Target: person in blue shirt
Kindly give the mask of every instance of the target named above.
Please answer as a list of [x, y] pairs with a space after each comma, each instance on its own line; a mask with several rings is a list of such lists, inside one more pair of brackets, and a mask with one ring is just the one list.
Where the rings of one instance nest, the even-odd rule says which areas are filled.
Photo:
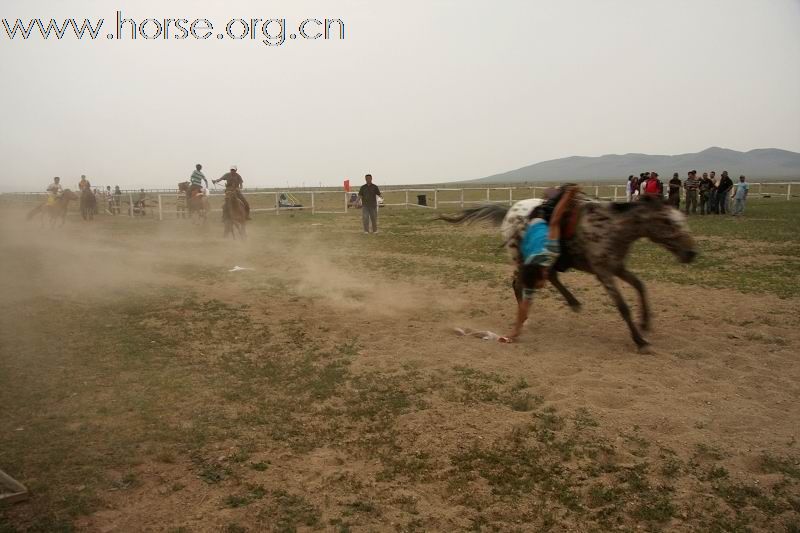
[[736, 190], [734, 194], [734, 203], [733, 216], [738, 216], [743, 214], [749, 189], [749, 185], [746, 181], [746, 177], [742, 174], [739, 179], [739, 182], [736, 186]]
[[506, 342], [512, 342], [520, 335], [522, 326], [527, 318], [531, 300], [535, 290], [543, 287], [547, 280], [549, 272], [560, 256], [561, 221], [579, 191], [577, 186], [569, 184], [564, 186], [552, 212], [548, 223], [544, 218], [535, 217], [530, 220], [520, 243], [520, 259], [522, 263], [518, 269], [521, 292], [518, 295], [518, 311], [516, 321], [511, 333], [506, 337]]

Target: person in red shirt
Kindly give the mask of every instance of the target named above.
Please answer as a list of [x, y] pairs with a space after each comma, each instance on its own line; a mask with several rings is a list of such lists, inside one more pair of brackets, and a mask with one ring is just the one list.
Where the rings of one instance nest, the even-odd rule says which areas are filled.
[[645, 181], [642, 186], [642, 190], [641, 194], [646, 195], [654, 196], [663, 197], [663, 184], [658, 178], [658, 172], [651, 172], [646, 174], [649, 176]]

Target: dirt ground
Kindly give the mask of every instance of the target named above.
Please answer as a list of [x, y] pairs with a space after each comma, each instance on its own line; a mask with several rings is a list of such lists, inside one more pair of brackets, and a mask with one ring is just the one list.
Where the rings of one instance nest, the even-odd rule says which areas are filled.
[[[799, 299], [655, 281], [648, 284], [653, 308], [652, 355], [638, 354], [617, 312], [595, 279], [575, 272], [563, 277], [584, 306], [575, 314], [550, 290], [540, 296], [521, 342], [509, 345], [455, 335], [454, 326], [506, 333], [515, 312], [505, 264], [479, 264], [474, 279], [448, 276], [451, 261], [437, 257], [405, 254], [380, 244], [393, 238], [391, 219], [380, 235], [361, 235], [356, 218], [256, 220], [247, 243], [220, 240], [221, 226], [102, 218], [89, 225], [72, 220], [56, 232], [19, 223], [14, 212], [3, 214], [0, 236], [0, 467], [31, 488], [31, 500], [0, 510], [0, 530], [171, 531], [333, 530], [338, 531], [541, 531], [663, 530], [668, 531], [797, 531], [800, 526], [800, 362]], [[626, 288], [625, 297], [636, 308], [634, 294]]]

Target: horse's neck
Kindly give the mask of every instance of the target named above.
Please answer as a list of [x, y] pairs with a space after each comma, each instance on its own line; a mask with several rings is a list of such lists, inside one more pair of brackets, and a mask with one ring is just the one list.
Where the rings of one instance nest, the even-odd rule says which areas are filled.
[[619, 249], [627, 252], [636, 240], [646, 237], [647, 221], [643, 222], [638, 215], [639, 205], [628, 211], [620, 214], [617, 227], [614, 233], [615, 241]]
[[613, 242], [613, 248], [626, 254], [634, 242], [641, 238], [646, 236], [645, 228], [637, 217], [638, 206], [622, 212], [614, 213], [610, 203], [581, 199], [581, 207], [584, 209], [590, 205], [609, 204], [600, 208], [610, 210], [603, 214], [610, 220], [601, 239]]

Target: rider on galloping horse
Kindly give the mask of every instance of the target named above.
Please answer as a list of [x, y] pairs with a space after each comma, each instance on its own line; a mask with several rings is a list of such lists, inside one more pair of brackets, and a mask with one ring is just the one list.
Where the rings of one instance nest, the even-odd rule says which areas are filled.
[[193, 172], [190, 177], [190, 186], [186, 194], [188, 201], [195, 195], [195, 190], [198, 194], [202, 193], [203, 188], [201, 183], [205, 182], [206, 189], [208, 186], [208, 182], [201, 170], [203, 165], [197, 163], [196, 168]]
[[48, 193], [47, 205], [53, 205], [61, 197], [63, 193], [63, 189], [60, 183], [60, 177], [55, 177], [53, 182], [48, 186], [46, 190]]
[[518, 316], [509, 338], [513, 339], [519, 336], [523, 324], [527, 318], [530, 304], [535, 289], [542, 288], [547, 281], [550, 269], [556, 268], [556, 264], [561, 254], [561, 233], [562, 219], [573, 203], [573, 199], [579, 191], [578, 187], [573, 185], [565, 185], [541, 206], [533, 212], [519, 246], [521, 265], [518, 266], [517, 292], [518, 302]]
[[[226, 181], [226, 193], [230, 192], [244, 204], [247, 220], [251, 220], [250, 215], [250, 208], [249, 204], [243, 195], [241, 191], [243, 184], [243, 178], [238, 174], [236, 165], [232, 165], [229, 172], [217, 179], [211, 182], [215, 184], [221, 181]], [[227, 217], [227, 212], [223, 211], [223, 218]]]

